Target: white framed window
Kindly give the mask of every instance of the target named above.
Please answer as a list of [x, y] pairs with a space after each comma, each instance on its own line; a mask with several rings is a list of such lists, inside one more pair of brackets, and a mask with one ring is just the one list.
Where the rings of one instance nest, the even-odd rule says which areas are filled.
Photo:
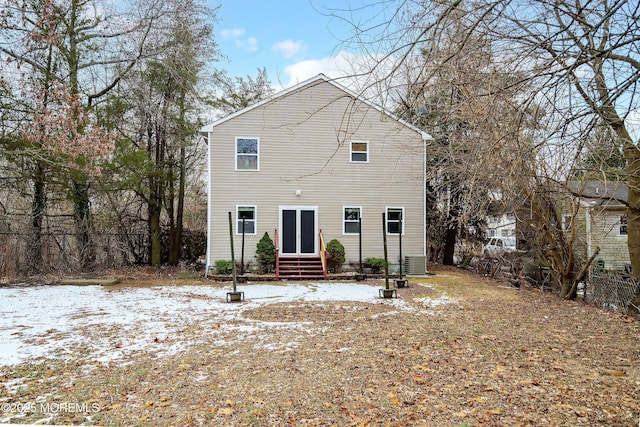
[[236, 170], [241, 171], [259, 171], [259, 138], [255, 137], [236, 137]]
[[[399, 234], [400, 232], [404, 235], [405, 226], [405, 222], [404, 207], [386, 207], [386, 226], [387, 234]], [[402, 224], [402, 228], [400, 231], [400, 224]]]
[[369, 159], [369, 152], [368, 154], [369, 142], [367, 141], [363, 141], [355, 140], [350, 142], [350, 163], [368, 163]]
[[343, 234], [359, 234], [359, 230], [362, 207], [355, 207], [349, 206], [343, 208]]
[[628, 221], [626, 213], [625, 215], [621, 215], [619, 219], [619, 235], [628, 235], [628, 230], [627, 225]]
[[510, 221], [514, 221], [516, 220], [515, 213], [507, 213], [507, 220]]
[[242, 234], [243, 230], [243, 221], [244, 219], [245, 234], [252, 235], [256, 235], [256, 206], [248, 206], [237, 206], [236, 209], [237, 226], [236, 227], [236, 234]]
[[562, 218], [562, 228], [563, 230], [567, 230], [571, 227], [572, 215], [564, 215]]

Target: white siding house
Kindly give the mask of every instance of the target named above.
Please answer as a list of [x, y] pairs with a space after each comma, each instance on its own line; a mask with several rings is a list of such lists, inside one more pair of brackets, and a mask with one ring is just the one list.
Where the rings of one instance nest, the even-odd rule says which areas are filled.
[[389, 259], [396, 263], [398, 258], [398, 216], [402, 213], [402, 255], [425, 255], [425, 152], [428, 135], [371, 104], [361, 100], [345, 88], [323, 75], [313, 78], [206, 126], [201, 131], [208, 139], [208, 237], [206, 263], [209, 270], [218, 259], [231, 259], [228, 213], [232, 211], [235, 254], [238, 261], [241, 241], [241, 218], [245, 216], [245, 260], [254, 258], [257, 243], [266, 231], [274, 241], [277, 232], [279, 255], [283, 257], [308, 257], [321, 256], [320, 232], [325, 242], [336, 239], [344, 245], [348, 263], [359, 259], [358, 217], [362, 219], [363, 257], [383, 257], [382, 212], [387, 215], [386, 231], [389, 238]]

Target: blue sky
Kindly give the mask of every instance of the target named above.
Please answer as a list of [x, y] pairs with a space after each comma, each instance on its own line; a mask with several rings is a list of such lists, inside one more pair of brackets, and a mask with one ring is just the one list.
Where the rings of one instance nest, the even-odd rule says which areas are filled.
[[349, 64], [349, 55], [340, 48], [340, 41], [348, 36], [347, 26], [335, 18], [328, 16], [334, 9], [349, 9], [349, 0], [222, 0], [218, 2], [213, 0], [211, 6], [221, 5], [217, 13], [218, 22], [215, 29], [216, 40], [222, 53], [229, 59], [217, 65], [227, 70], [230, 76], [256, 76], [258, 68], [266, 67], [269, 78], [276, 89], [290, 86], [322, 72], [330, 77], [338, 77], [345, 74], [344, 69]]

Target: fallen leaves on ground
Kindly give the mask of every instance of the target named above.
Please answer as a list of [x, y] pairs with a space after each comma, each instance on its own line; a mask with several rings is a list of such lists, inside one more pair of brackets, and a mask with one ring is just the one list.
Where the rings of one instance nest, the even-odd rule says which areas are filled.
[[[579, 302], [566, 302], [536, 290], [515, 290], [463, 271], [448, 269], [428, 278], [412, 279], [410, 287], [398, 290], [399, 299], [417, 309], [400, 311], [383, 299], [373, 304], [350, 302], [301, 302], [267, 305], [244, 313], [254, 321], [292, 324], [296, 327], [274, 327], [260, 338], [232, 329], [221, 343], [197, 341], [198, 324], [191, 325], [186, 333], [194, 334], [195, 344], [187, 351], [160, 357], [151, 351], [138, 353], [125, 363], [102, 365], [83, 358], [80, 351], [76, 360], [55, 360], [0, 368], [0, 404], [13, 404], [39, 401], [87, 403], [87, 411], [53, 413], [55, 422], [68, 424], [181, 426], [214, 425], [251, 426], [313, 425], [368, 426], [577, 426], [636, 426], [640, 412], [640, 324]], [[33, 410], [10, 422], [35, 422], [46, 415]], [[425, 301], [447, 295], [456, 301], [432, 308]]]

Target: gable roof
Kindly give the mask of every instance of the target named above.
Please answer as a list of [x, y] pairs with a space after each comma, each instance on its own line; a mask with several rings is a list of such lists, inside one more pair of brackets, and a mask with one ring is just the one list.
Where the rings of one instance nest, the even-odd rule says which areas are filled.
[[321, 73], [316, 76], [306, 80], [260, 101], [254, 104], [215, 121], [201, 128], [199, 132], [205, 134], [213, 131], [213, 128], [234, 118], [250, 111], [275, 100], [283, 98], [292, 93], [303, 89], [307, 86], [315, 85], [318, 82], [325, 82], [330, 84], [347, 94], [354, 99], [376, 110], [403, 125], [421, 134], [423, 140], [432, 140], [431, 136], [410, 123], [405, 121], [377, 105], [361, 98], [351, 90], [341, 85], [334, 80]]
[[568, 182], [568, 187], [571, 192], [582, 199], [589, 199], [592, 206], [598, 205], [603, 206], [619, 206], [626, 205], [628, 198], [628, 187], [626, 183], [618, 181], [605, 181], [592, 180], [584, 182], [576, 181]]

